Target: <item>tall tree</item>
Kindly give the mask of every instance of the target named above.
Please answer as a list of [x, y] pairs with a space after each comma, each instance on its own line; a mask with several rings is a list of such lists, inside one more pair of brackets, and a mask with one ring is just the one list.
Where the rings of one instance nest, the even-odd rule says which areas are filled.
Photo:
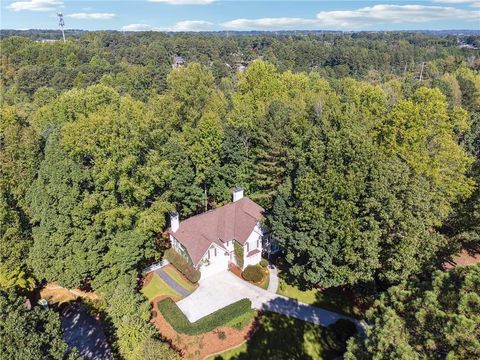
[[88, 174], [78, 165], [73, 161], [61, 147], [58, 131], [53, 131], [47, 139], [44, 157], [39, 169], [38, 176], [28, 193], [34, 226], [33, 231], [33, 244], [30, 254], [30, 262], [37, 278], [41, 280], [56, 281], [67, 287], [77, 287], [88, 276], [97, 272], [101, 263], [101, 255], [105, 248], [105, 244], [99, 243], [95, 233], [92, 229], [91, 213], [85, 205]]
[[63, 336], [59, 315], [53, 311], [44, 309], [38, 306], [34, 306], [31, 310], [27, 310], [25, 306], [25, 299], [17, 295], [13, 290], [7, 291], [0, 289], [0, 337], [2, 340], [0, 343], [0, 358], [5, 359], [38, 360], [36, 359], [61, 360], [67, 360], [80, 359], [75, 352], [69, 352]]
[[436, 271], [431, 281], [402, 284], [391, 288], [377, 300], [367, 314], [368, 327], [366, 337], [351, 339], [345, 359], [363, 359], [367, 358], [378, 359], [392, 358], [399, 359], [471, 359], [480, 357], [480, 330], [478, 325], [480, 321], [480, 265], [465, 267], [459, 267], [448, 272]]

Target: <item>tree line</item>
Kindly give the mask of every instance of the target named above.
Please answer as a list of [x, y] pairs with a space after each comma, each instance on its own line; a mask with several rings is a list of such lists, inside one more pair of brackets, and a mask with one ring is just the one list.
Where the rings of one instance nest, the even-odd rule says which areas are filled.
[[[345, 287], [374, 292], [378, 299], [368, 316], [372, 323], [395, 311], [397, 318], [376, 325], [367, 343], [350, 343], [350, 356], [378, 352], [392, 325], [405, 320], [402, 310], [392, 309], [404, 295], [397, 292], [436, 291], [437, 282], [449, 283], [459, 275], [464, 283], [473, 276], [462, 270], [446, 275], [433, 275], [445, 258], [464, 247], [475, 248], [479, 245], [479, 228], [480, 80], [478, 56], [456, 48], [452, 39], [415, 34], [357, 35], [217, 37], [184, 35], [176, 37], [157, 34], [122, 35], [109, 33], [89, 33], [65, 44], [40, 44], [23, 37], [2, 39], [2, 107], [0, 129], [0, 300], [20, 309], [18, 297], [27, 293], [44, 280], [70, 288], [89, 285], [103, 298], [102, 307], [115, 329], [114, 352], [126, 359], [140, 359], [156, 351], [174, 359], [177, 355], [161, 340], [150, 322], [149, 306], [138, 291], [140, 270], [161, 257], [167, 213], [175, 208], [183, 218], [228, 203], [232, 187], [242, 186], [248, 196], [266, 208], [265, 222], [280, 243], [292, 277], [305, 286]], [[218, 70], [228, 57], [242, 54], [249, 64], [244, 72]], [[404, 59], [427, 60], [423, 82], [405, 67]], [[172, 71], [168, 62], [172, 53], [184, 54], [190, 64]], [[66, 354], [61, 345], [54, 349], [39, 347], [46, 358], [63, 358]], [[451, 301], [478, 301], [478, 283], [471, 283], [465, 299]], [[405, 354], [419, 351], [414, 339], [403, 338]], [[34, 319], [43, 324], [55, 324], [54, 314]], [[469, 343], [466, 355], [479, 351], [472, 339]], [[419, 312], [418, 304], [413, 302], [405, 312]], [[438, 344], [440, 339], [425, 339], [425, 343]], [[14, 345], [0, 350], [11, 355]], [[429, 280], [434, 289], [426, 291]]]

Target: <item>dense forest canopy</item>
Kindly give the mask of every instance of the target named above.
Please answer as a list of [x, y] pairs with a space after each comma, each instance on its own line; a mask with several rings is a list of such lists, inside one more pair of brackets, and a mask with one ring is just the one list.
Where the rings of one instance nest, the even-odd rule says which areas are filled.
[[[474, 249], [479, 247], [480, 51], [458, 47], [457, 37], [404, 33], [379, 33], [224, 36], [149, 33], [133, 34], [98, 32], [81, 34], [64, 42], [44, 43], [17, 35], [1, 39], [0, 206], [0, 286], [10, 292], [2, 292], [1, 301], [18, 310], [18, 294], [25, 295], [44, 280], [72, 288], [89, 285], [99, 294], [116, 334], [114, 352], [125, 359], [137, 359], [157, 348], [173, 359], [177, 357], [159, 338], [149, 321], [149, 306], [138, 290], [140, 270], [161, 257], [165, 246], [161, 237], [169, 210], [178, 210], [183, 218], [229, 202], [232, 187], [243, 186], [246, 194], [266, 208], [265, 224], [282, 246], [291, 277], [303, 286], [373, 288], [379, 293], [394, 285], [368, 315], [372, 322], [388, 315], [386, 309], [397, 304], [396, 292], [404, 291], [405, 281], [426, 281], [444, 260], [462, 248]], [[53, 324], [51, 337], [57, 339], [57, 321], [33, 313], [22, 320]], [[351, 343], [351, 357], [376, 348], [373, 344]], [[172, 70], [172, 56], [181, 55], [188, 65]], [[436, 282], [454, 281], [453, 276], [435, 275]], [[420, 311], [414, 301], [409, 312]], [[420, 351], [414, 346], [404, 351]]]

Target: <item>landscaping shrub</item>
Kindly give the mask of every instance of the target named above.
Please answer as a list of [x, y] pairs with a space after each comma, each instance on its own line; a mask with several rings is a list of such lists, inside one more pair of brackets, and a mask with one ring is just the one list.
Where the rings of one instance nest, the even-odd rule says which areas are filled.
[[268, 261], [266, 259], [262, 259], [259, 264], [260, 264], [261, 267], [266, 268], [268, 265]]
[[226, 333], [223, 331], [217, 331], [217, 335], [220, 340], [225, 340], [226, 338]]
[[164, 257], [181, 273], [190, 281], [193, 283], [197, 283], [200, 279], [201, 273], [197, 270], [191, 265], [177, 252], [173, 248], [166, 250]]
[[234, 319], [251, 310], [251, 301], [248, 299], [243, 299], [236, 302], [207, 316], [202, 318], [192, 324], [178, 307], [173, 300], [167, 298], [158, 302], [158, 309], [169, 324], [173, 327], [175, 331], [189, 335], [196, 335], [211, 331], [214, 329], [225, 325]]
[[245, 280], [250, 281], [257, 283], [261, 281], [263, 279], [264, 273], [264, 272], [261, 266], [257, 265], [248, 265], [242, 273], [242, 276]]

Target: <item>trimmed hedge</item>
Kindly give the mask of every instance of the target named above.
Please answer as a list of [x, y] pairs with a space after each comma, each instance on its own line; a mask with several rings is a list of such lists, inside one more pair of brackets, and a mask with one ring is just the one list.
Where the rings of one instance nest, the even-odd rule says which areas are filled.
[[268, 261], [265, 259], [261, 259], [261, 261], [259, 263], [260, 266], [264, 268], [266, 268], [268, 265]]
[[172, 248], [165, 251], [164, 257], [181, 273], [190, 281], [193, 283], [197, 283], [200, 279], [201, 275], [200, 271], [197, 270], [185, 260], [185, 258]]
[[250, 281], [257, 283], [261, 281], [263, 279], [264, 275], [264, 271], [262, 267], [258, 265], [248, 265], [242, 273], [242, 276], [245, 280]]
[[214, 330], [214, 329], [225, 325], [234, 319], [242, 315], [251, 310], [251, 301], [248, 299], [242, 299], [200, 319], [193, 323], [192, 324], [178, 307], [173, 300], [167, 298], [158, 302], [158, 308], [162, 315], [166, 320], [177, 332], [189, 335], [196, 335]]

